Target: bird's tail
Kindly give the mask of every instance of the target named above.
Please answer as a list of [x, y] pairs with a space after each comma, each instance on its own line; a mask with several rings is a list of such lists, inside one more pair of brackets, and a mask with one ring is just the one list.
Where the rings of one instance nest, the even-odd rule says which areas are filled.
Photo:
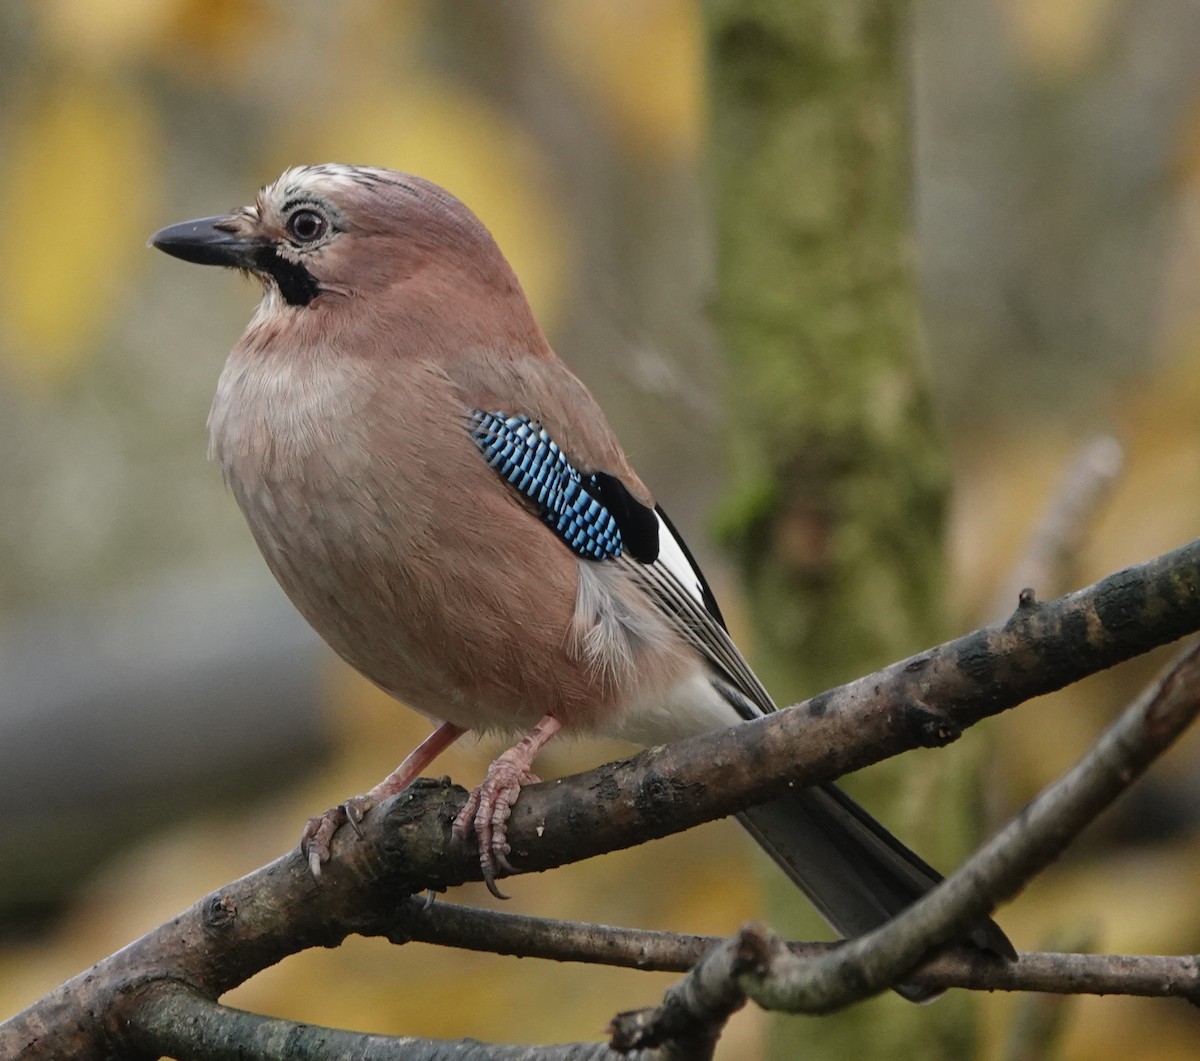
[[[749, 809], [738, 816], [742, 824], [791, 879], [800, 887], [830, 924], [846, 938], [864, 934], [898, 914], [944, 878], [835, 786], [824, 785], [793, 792], [775, 801]], [[1016, 951], [999, 926], [988, 918], [971, 928], [962, 941], [1006, 959], [1016, 958]], [[896, 989], [907, 998], [922, 1002], [939, 994], [901, 985]]]

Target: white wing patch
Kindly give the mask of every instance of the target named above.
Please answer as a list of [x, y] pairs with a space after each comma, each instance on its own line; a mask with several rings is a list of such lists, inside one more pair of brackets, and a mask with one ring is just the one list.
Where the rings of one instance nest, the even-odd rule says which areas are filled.
[[656, 561], [647, 565], [622, 556], [618, 562], [648, 594], [663, 617], [667, 619], [675, 630], [694, 646], [711, 667], [710, 676], [714, 686], [743, 718], [750, 718], [776, 710], [772, 700], [725, 630], [718, 607], [698, 567], [662, 512], [656, 511], [659, 535], [659, 552]]
[[689, 559], [680, 542], [660, 514], [656, 512], [659, 537], [659, 553], [657, 562], [663, 565], [679, 585], [683, 588], [703, 607], [707, 607], [704, 598], [704, 582], [701, 575]]

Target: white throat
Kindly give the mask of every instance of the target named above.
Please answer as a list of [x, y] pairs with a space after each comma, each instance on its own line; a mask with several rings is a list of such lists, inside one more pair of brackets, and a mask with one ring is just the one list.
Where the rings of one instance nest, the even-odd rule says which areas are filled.
[[304, 348], [284, 352], [241, 344], [230, 355], [221, 373], [208, 420], [210, 458], [219, 462], [227, 481], [246, 476], [278, 479], [301, 473], [316, 454], [323, 463], [336, 462], [346, 474], [367, 457], [361, 431], [363, 407], [375, 389], [359, 362]]

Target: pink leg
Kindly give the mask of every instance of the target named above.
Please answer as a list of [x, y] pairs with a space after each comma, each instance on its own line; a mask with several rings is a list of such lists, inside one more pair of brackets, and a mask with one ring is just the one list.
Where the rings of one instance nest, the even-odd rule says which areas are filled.
[[539, 780], [531, 769], [536, 756], [561, 728], [561, 722], [547, 714], [517, 745], [503, 753], [492, 762], [484, 782], [475, 789], [456, 818], [453, 827], [454, 836], [463, 838], [472, 827], [478, 839], [480, 863], [484, 880], [492, 894], [501, 899], [506, 898], [495, 885], [496, 867], [507, 873], [515, 872], [506, 858], [511, 848], [506, 842], [506, 826], [512, 807], [519, 795], [522, 785], [535, 783]]
[[409, 786], [435, 758], [466, 731], [448, 722], [442, 724], [413, 750], [395, 770], [366, 794], [353, 797], [341, 805], [309, 820], [301, 837], [300, 846], [307, 857], [312, 875], [318, 877], [321, 871], [321, 864], [329, 860], [331, 841], [338, 828], [347, 820], [360, 835], [359, 823], [372, 807]]

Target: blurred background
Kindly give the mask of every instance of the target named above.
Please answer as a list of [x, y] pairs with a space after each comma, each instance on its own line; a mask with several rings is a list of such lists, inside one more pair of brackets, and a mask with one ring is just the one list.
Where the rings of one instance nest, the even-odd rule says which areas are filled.
[[[0, 211], [6, 234], [0, 301], [0, 807], [0, 1014], [6, 1016], [214, 888], [288, 849], [308, 816], [380, 779], [427, 729], [347, 670], [310, 633], [277, 591], [205, 451], [205, 419], [218, 371], [257, 299], [257, 289], [222, 271], [193, 269], [144, 248], [159, 226], [240, 206], [287, 165], [338, 160], [411, 170], [446, 185], [479, 212], [511, 259], [556, 347], [596, 393], [642, 474], [690, 540], [752, 657], [733, 582], [709, 531], [722, 488], [722, 394], [730, 388], [706, 311], [713, 296], [712, 228], [705, 182], [704, 45], [694, 0], [517, 0], [511, 3], [360, 0], [17, 0], [0, 6]], [[1077, 445], [1095, 431], [1113, 432], [1126, 448], [1126, 469], [1069, 573], [1076, 586], [1195, 538], [1200, 515], [1200, 6], [1184, 0], [922, 0], [914, 5], [914, 212], [929, 362], [954, 469], [951, 580], [959, 630], [983, 621]], [[672, 979], [357, 940], [290, 959], [228, 996], [233, 1004], [317, 1023], [404, 1034], [553, 1041], [598, 1035], [613, 1012], [651, 1002]], [[1019, 947], [1032, 950], [1065, 931], [1104, 951], [1200, 951], [1199, 743], [1192, 738], [1000, 917]], [[733, 825], [726, 824], [513, 884], [511, 911], [722, 934], [761, 912], [757, 883], [773, 871]], [[1164, 659], [1159, 654], [997, 719], [989, 803], [997, 823], [1070, 764]], [[1182, 1003], [1084, 999], [1067, 1019], [1060, 1057], [1194, 1057], [1200, 1017]], [[590, 741], [546, 753], [543, 777], [593, 765], [622, 749]], [[438, 767], [470, 786], [499, 747], [486, 741], [447, 752]], [[735, 1018], [722, 1057], [757, 1057], [763, 1021], [750, 1011]], [[985, 999], [989, 1056], [1000, 1057], [1013, 1006]], [[488, 903], [482, 888], [462, 888], [451, 898]], [[531, 998], [556, 1002], [531, 1018]]]

